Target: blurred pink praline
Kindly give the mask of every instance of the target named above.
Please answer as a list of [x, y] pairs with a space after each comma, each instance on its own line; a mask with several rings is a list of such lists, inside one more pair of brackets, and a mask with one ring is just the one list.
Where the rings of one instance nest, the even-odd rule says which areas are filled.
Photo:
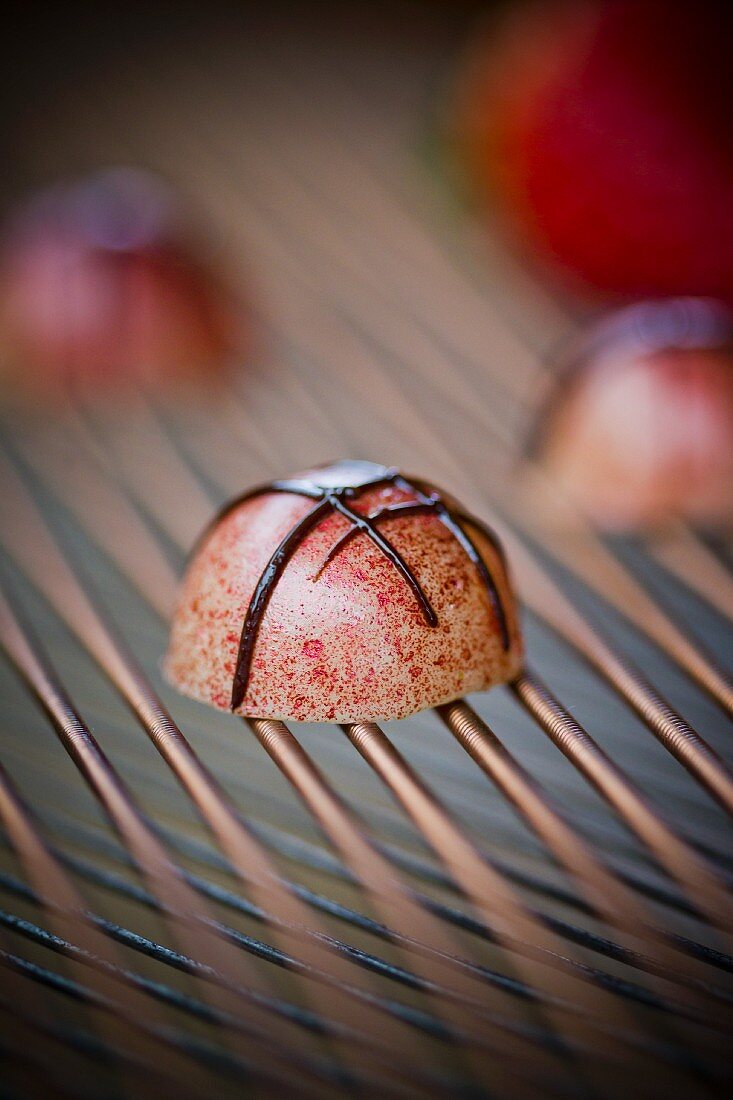
[[623, 532], [663, 525], [680, 518], [712, 527], [727, 523], [733, 516], [733, 315], [719, 303], [704, 299], [672, 299], [638, 304], [615, 313], [595, 327], [570, 354], [571, 368], [563, 374], [540, 416], [531, 450], [549, 475], [600, 528]]
[[7, 224], [0, 256], [0, 376], [3, 399], [34, 399], [68, 390], [118, 392], [120, 388], [136, 383], [152, 388], [179, 382], [194, 382], [220, 374], [242, 346], [244, 327], [231, 299], [213, 273], [196, 256], [186, 242], [176, 198], [157, 178], [136, 169], [120, 168], [101, 172], [81, 181], [56, 186], [41, 192], [14, 212]]

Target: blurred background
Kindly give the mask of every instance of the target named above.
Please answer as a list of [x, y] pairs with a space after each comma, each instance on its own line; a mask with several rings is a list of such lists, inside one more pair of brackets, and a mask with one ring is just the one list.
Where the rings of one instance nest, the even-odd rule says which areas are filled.
[[[490, 456], [504, 476], [532, 439], [543, 438], [552, 475], [599, 525], [630, 530], [684, 515], [715, 528], [730, 514], [731, 408], [727, 363], [732, 270], [729, 15], [726, 4], [592, 3], [526, 1], [513, 4], [181, 5], [21, 8], [10, 25], [2, 74], [6, 144], [0, 336], [4, 401], [24, 405], [23, 392], [71, 381], [97, 394], [135, 374], [166, 393], [227, 385], [273, 433], [286, 429], [298, 463], [315, 457], [306, 432], [294, 448], [288, 408], [272, 407], [279, 374], [307, 386], [296, 352], [325, 380], [328, 361], [344, 386], [358, 387], [373, 360], [435, 435], [455, 432], [458, 463], [475, 454], [487, 424], [503, 438]], [[568, 391], [560, 420], [538, 430], [558, 371], [565, 381], [572, 361], [599, 358], [595, 322], [611, 310], [647, 300], [649, 314], [622, 315], [611, 341], [624, 366]], [[693, 394], [693, 408], [680, 423], [678, 394]], [[630, 423], [614, 409], [634, 407]], [[616, 479], [625, 504], [606, 485]], [[465, 377], [463, 392], [447, 380]], [[693, 343], [681, 357], [670, 348]]]
[[[529, 289], [532, 315], [518, 292], [515, 268], [488, 237], [467, 235], [466, 195], [453, 147], [453, 99], [464, 48], [482, 11], [475, 6], [419, 4], [405, 6], [277, 4], [273, 6], [153, 6], [144, 12], [112, 6], [90, 12], [21, 13], [14, 25], [5, 69], [9, 154], [4, 200], [9, 216], [18, 215], [18, 203], [46, 187], [82, 183], [96, 172], [123, 167], [149, 172], [176, 212], [175, 236], [233, 293], [239, 327], [236, 336], [237, 382], [247, 385], [254, 403], [271, 360], [289, 370], [282, 340], [307, 344], [308, 330], [293, 328], [298, 310], [348, 330], [357, 344], [359, 326], [374, 316], [373, 289], [386, 273], [378, 304], [398, 315], [394, 294], [400, 284], [416, 303], [431, 304], [430, 272], [408, 270], [433, 247], [428, 238], [437, 225], [443, 234], [444, 266], [461, 265], [452, 295], [470, 282], [469, 310], [478, 321], [481, 288], [490, 287], [502, 308], [499, 340], [550, 346], [564, 320], [542, 290]], [[410, 364], [398, 353], [388, 371], [411, 391]], [[509, 374], [523, 371], [522, 384], [537, 376], [525, 350]], [[339, 371], [351, 378], [357, 366], [343, 347]], [[500, 343], [492, 357], [498, 367], [505, 350]], [[474, 347], [473, 358], [485, 358], [485, 348]]]

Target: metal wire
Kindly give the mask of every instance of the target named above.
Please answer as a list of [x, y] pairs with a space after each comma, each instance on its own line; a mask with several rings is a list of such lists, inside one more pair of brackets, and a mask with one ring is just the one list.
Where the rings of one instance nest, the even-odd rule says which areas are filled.
[[[221, 788], [202, 765], [129, 654], [110, 631], [51, 538], [39, 513], [35, 510], [9, 465], [5, 471], [6, 486], [14, 485], [15, 511], [12, 544], [22, 567], [30, 571], [33, 579], [98, 662], [188, 793], [234, 867], [255, 894], [267, 902], [274, 898], [274, 930], [287, 941], [292, 935], [297, 939], [299, 953], [317, 970], [323, 967], [340, 975], [340, 982], [328, 993], [331, 1006], [353, 982], [353, 976], [338, 955], [328, 950], [328, 939], [307, 934], [314, 924], [313, 914], [304, 908], [295, 894], [286, 889], [265, 851], [241, 820]], [[394, 1050], [395, 1036], [384, 1033], [381, 1018], [368, 1000], [348, 1001], [352, 1021], [370, 1034], [375, 1044]], [[412, 1044], [411, 1033], [394, 1026], [403, 1059]], [[17, 551], [31, 534], [35, 553], [32, 560]], [[398, 1063], [388, 1062], [386, 1072], [404, 1075]], [[316, 998], [321, 998], [319, 983], [312, 985]]]
[[[374, 895], [380, 897], [383, 892], [385, 883], [389, 882], [389, 869], [380, 856], [375, 856], [372, 850], [361, 848], [360, 835], [348, 816], [323, 781], [314, 770], [312, 763], [302, 754], [302, 750], [293, 752], [292, 735], [280, 728], [275, 743], [280, 746], [280, 751], [274, 751], [272, 738], [262, 737], [271, 754], [278, 764], [295, 784], [296, 788], [300, 790], [304, 776], [310, 781], [312, 788], [309, 803], [310, 807], [317, 815], [323, 824], [324, 807], [331, 806], [331, 812], [336, 814], [335, 820], [331, 821], [327, 831], [331, 838], [346, 857], [346, 865], [358, 867], [357, 878], [368, 883]], [[703, 870], [701, 879], [693, 877], [701, 875], [699, 858], [683, 848], [683, 855], [681, 879], [684, 885], [700, 886], [701, 881], [706, 890], [710, 891], [710, 883]], [[548, 715], [544, 710], [540, 710], [536, 695], [528, 692], [526, 686], [521, 680], [517, 686], [518, 694], [542, 724], [549, 722]], [[422, 814], [417, 815], [418, 827], [429, 836], [435, 836], [435, 830], [430, 828], [430, 817], [435, 811], [435, 805], [429, 798], [427, 804], [423, 806]], [[561, 725], [565, 731], [570, 720], [568, 715], [564, 714], [557, 703], [547, 699], [545, 691], [544, 706], [550, 706], [554, 722], [561, 720]], [[150, 577], [146, 577], [144, 567], [138, 574], [132, 576], [141, 591], [148, 594], [151, 590]], [[424, 927], [425, 921], [424, 910], [418, 926], [423, 930], [422, 936], [418, 936], [418, 941], [424, 950], [426, 943], [429, 947], [431, 938], [437, 926], [432, 926], [426, 936]], [[443, 857], [450, 873], [455, 873], [455, 867], [460, 864], [456, 855], [456, 851], [443, 849]], [[717, 888], [714, 884], [711, 896], [713, 900], [712, 908], [715, 919], [720, 923], [725, 924], [725, 913], [715, 907], [720, 897], [716, 892]], [[70, 621], [70, 605], [62, 600], [60, 606], [58, 592], [46, 586], [46, 591], [56, 602], [62, 609], [68, 621]], [[651, 846], [668, 860], [671, 856], [662, 843], [661, 847], [656, 832], [660, 825], [659, 819], [654, 818], [655, 844]], [[413, 803], [416, 791], [420, 786], [415, 787], [416, 780], [413, 775], [408, 785], [410, 792], [404, 804], [414, 812], [415, 809]], [[626, 784], [622, 783], [623, 798], [617, 799], [617, 807], [624, 817], [629, 811], [626, 798], [627, 793]], [[446, 996], [450, 991], [450, 986], [437, 984], [441, 991], [438, 1000], [438, 1005], [452, 1004], [450, 996]], [[631, 909], [627, 915], [633, 930], [637, 935], [645, 930], [645, 926], [638, 920], [631, 916]], [[408, 897], [401, 887], [396, 895], [404, 908], [404, 898]], [[537, 933], [525, 937], [525, 950], [527, 941], [538, 943]], [[539, 988], [535, 976], [530, 978], [529, 989]], [[354, 851], [359, 852], [362, 861], [365, 859], [365, 850], [368, 854], [364, 863], [357, 859], [354, 865]], [[35, 579], [39, 580], [45, 575], [36, 565]], [[404, 911], [401, 918], [391, 923], [404, 927]], [[418, 911], [408, 902], [407, 912], [414, 915]], [[438, 822], [445, 826], [446, 818], [438, 812]], [[527, 797], [519, 800], [527, 813]], [[145, 544], [151, 540], [146, 528], [140, 529], [145, 532]], [[7, 481], [11, 483], [15, 476], [9, 469]], [[710, 898], [703, 894], [707, 899], [706, 909], [711, 910]], [[404, 779], [404, 764], [397, 771]], [[16, 551], [22, 545], [27, 545], [27, 534], [26, 543], [16, 542]], [[684, 973], [684, 968], [680, 968], [677, 978], [681, 978]], [[699, 905], [700, 898], [696, 893], [693, 900]], [[486, 873], [484, 869], [479, 876], [480, 883]], [[105, 646], [110, 643], [105, 632], [104, 639]], [[678, 865], [672, 864], [675, 873], [679, 873]], [[170, 573], [161, 573], [169, 582]], [[38, 550], [38, 538], [35, 537], [35, 549]], [[119, 496], [118, 492], [114, 489], [114, 500]], [[604, 901], [608, 904], [608, 895], [604, 893]], [[472, 863], [473, 871], [476, 872], [477, 864]], [[387, 750], [388, 756], [392, 756], [393, 750]], [[293, 760], [298, 763], [293, 772]], [[474, 882], [474, 897], [478, 888]], [[551, 1005], [554, 1001], [551, 997], [547, 1003]], [[409, 943], [414, 944], [414, 940], [410, 936]], [[283, 744], [287, 747], [287, 751], [282, 751]], [[662, 837], [666, 838], [663, 825]], [[557, 989], [551, 992], [557, 997]], [[385, 751], [385, 745], [381, 743], [382, 750]], [[697, 975], [693, 975], [693, 986]], [[563, 1030], [567, 1033], [567, 1022], [566, 1024]], [[452, 840], [457, 841], [455, 832]], [[436, 951], [434, 942], [431, 950]], [[38, 537], [38, 527], [34, 533]], [[130, 558], [126, 565], [130, 568]], [[426, 818], [426, 808], [430, 810]], [[558, 729], [554, 725], [555, 735]], [[28, 562], [23, 563], [28, 569]], [[273, 724], [265, 724], [269, 728]], [[400, 911], [399, 905], [397, 911], [398, 915]], [[395, 916], [394, 911], [389, 916]], [[78, 589], [74, 594], [79, 595]], [[530, 685], [536, 689], [537, 685]], [[464, 882], [468, 886], [468, 879]], [[351, 847], [356, 843], [356, 848]], [[349, 844], [346, 838], [350, 838]], [[365, 866], [369, 869], [365, 872]], [[455, 1019], [453, 1025], [455, 1031]], [[254, 729], [258, 728], [256, 723]]]
[[[364, 845], [361, 830], [350, 817], [346, 809], [287, 730], [273, 723], [252, 723], [254, 728], [272, 756], [301, 794], [305, 793], [306, 801], [345, 858], [346, 866], [355, 871], [358, 880], [368, 885], [373, 899], [379, 904], [383, 904], [385, 887], [389, 898], [390, 882], [394, 883], [395, 871], [373, 847]], [[406, 766], [380, 732], [370, 728], [349, 730], [351, 737], [355, 737], [358, 731], [361, 735], [360, 749], [380, 771], [394, 791], [398, 791], [405, 807], [414, 817], [420, 830], [437, 845], [449, 873], [455, 876], [474, 901], [479, 902], [483, 898], [495, 895], [495, 888], [488, 889], [486, 865], [470, 854], [471, 850], [450, 825], [445, 815]], [[440, 924], [433, 924], [427, 916], [429, 910], [417, 909], [403, 885], [399, 885], [391, 898], [392, 908], [387, 909], [388, 924], [393, 924], [397, 930], [397, 937], [413, 949], [417, 945], [419, 949], [417, 954], [411, 954], [413, 964], [421, 958], [430, 958], [433, 967], [439, 957], [443, 968], [446, 960], [455, 959], [455, 954], [445, 950], [445, 942], [440, 929]], [[428, 969], [421, 977], [429, 983], [423, 988], [435, 988], [438, 994], [433, 996], [440, 1011], [454, 1002], [456, 976], [463, 973], [460, 968], [452, 970], [449, 962], [449, 979], [447, 984], [439, 966], [437, 976]], [[537, 694], [541, 689], [531, 680], [528, 685], [521, 680], [516, 688], [518, 694], [542, 724], [549, 723], [548, 713], [540, 712]], [[59, 592], [48, 586], [47, 575], [40, 570], [36, 561], [34, 579], [44, 585], [46, 593], [54, 600], [70, 624], [70, 605], [59, 598]], [[514, 923], [510, 940], [521, 930], [521, 951], [526, 950], [528, 943], [541, 944], [545, 934], [537, 935], [538, 925], [530, 924], [526, 930]], [[636, 935], [649, 936], [649, 927], [632, 908], [627, 913], [627, 925]], [[685, 850], [685, 858], [690, 864], [683, 864], [685, 873], [681, 876], [684, 884], [689, 885], [688, 873], [699, 875], [701, 865], [697, 856]], [[462, 993], [464, 1012], [467, 1007], [475, 1011], [477, 1007], [477, 987], [472, 983]], [[670, 973], [676, 984], [687, 979], [687, 988], [694, 988], [699, 974], [685, 975], [685, 967], [681, 966]], [[559, 715], [566, 727], [569, 718], [550, 697], [549, 703], [546, 691], [543, 697], [543, 706], [551, 708], [553, 720], [557, 721]], [[523, 790], [517, 801], [524, 813], [532, 815], [532, 802], [527, 796], [527, 790]], [[720, 923], [725, 923], [725, 915], [714, 907], [718, 897], [715, 886], [712, 893], [713, 906], [708, 898], [706, 908], [713, 909], [716, 920]], [[168, 911], [191, 912], [192, 902], [190, 895], [186, 895], [187, 901], [172, 907], [167, 903], [165, 907]], [[568, 1018], [567, 1005], [561, 1016], [563, 1023], [560, 1032], [566, 1040], [572, 1037], [573, 1031], [568, 1029]], [[596, 901], [600, 898], [603, 904], [594, 906], [602, 912], [612, 897], [605, 888], [597, 892]], [[545, 989], [548, 1005], [557, 1004], [558, 988], [551, 985]], [[457, 1026], [458, 1022], [454, 1017], [451, 1024], [455, 1035], [464, 1034], [464, 1040], [470, 1037], [472, 1031], [465, 1032], [465, 1019], [462, 1028]], [[543, 982], [537, 982], [537, 971], [529, 976], [528, 988], [542, 990]], [[26, 664], [30, 666], [32, 679], [34, 663], [38, 658], [31, 647], [30, 655], [25, 653]], [[577, 1054], [585, 1048], [585, 1040], [571, 1043]], [[135, 579], [143, 592], [149, 590], [149, 581], [142, 581], [139, 576]], [[412, 917], [419, 913], [419, 924], [405, 923], [405, 914]], [[598, 1033], [593, 1029], [591, 1048], [597, 1051]], [[231, 1019], [232, 1015], [219, 1010], [217, 1014], [219, 1021]], [[709, 890], [709, 884], [703, 872], [702, 879], [694, 881]], [[400, 928], [411, 927], [411, 935], [405, 939], [403, 932], [400, 937]], [[16, 551], [22, 545], [27, 546], [27, 531], [24, 540], [16, 542]], [[669, 976], [669, 958], [662, 969], [663, 975]], [[624, 814], [628, 812], [628, 807], [622, 798], [621, 807]], [[495, 918], [493, 907], [488, 914], [485, 910], [483, 916]], [[111, 644], [105, 630], [103, 637], [105, 646]], [[57, 569], [60, 559], [55, 552], [53, 556]], [[110, 664], [108, 668], [120, 675], [114, 664]], [[652, 956], [651, 969], [659, 969]], [[630, 1033], [627, 1039], [634, 1045], [634, 1036]], [[16, 476], [8, 470], [8, 481]], [[622, 1014], [616, 1023], [625, 1024]], [[607, 889], [608, 882], [601, 876], [601, 881]], [[38, 553], [38, 537], [35, 541], [35, 553]], [[699, 905], [700, 897], [696, 895], [693, 900]], [[439, 933], [437, 944], [434, 937], [437, 929]], [[655, 830], [660, 819], [654, 818]], [[23, 564], [27, 570], [30, 566], [27, 560]], [[427, 948], [429, 956], [420, 955]], [[698, 1009], [698, 1005], [690, 1005], [691, 1010]], [[79, 597], [79, 592], [75, 587], [74, 596]], [[15, 646], [17, 652], [19, 642], [16, 637]], [[49, 710], [49, 701], [47, 697], [45, 705]], [[597, 862], [593, 871], [599, 871]], [[505, 932], [500, 935], [501, 940], [506, 936]], [[37, 679], [39, 672], [36, 667], [35, 674]], [[46, 557], [45, 566], [51, 560]], [[30, 674], [27, 666], [24, 674]], [[465, 711], [457, 711], [465, 717]], [[357, 1043], [351, 1049], [358, 1049]], [[126, 667], [123, 672], [130, 674]], [[8, 644], [6, 629], [6, 649]]]

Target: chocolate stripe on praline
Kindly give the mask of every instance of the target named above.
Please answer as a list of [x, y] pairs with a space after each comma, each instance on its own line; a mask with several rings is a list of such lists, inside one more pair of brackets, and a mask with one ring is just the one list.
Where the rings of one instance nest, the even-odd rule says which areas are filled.
[[[492, 574], [465, 528], [470, 523], [489, 541], [503, 561], [501, 548], [493, 532], [477, 520], [451, 508], [434, 488], [412, 483], [396, 471], [374, 466], [376, 476], [358, 481], [351, 485], [319, 485], [315, 479], [295, 479], [271, 482], [257, 487], [231, 501], [217, 516], [203, 537], [239, 505], [268, 493], [286, 493], [311, 499], [314, 504], [281, 541], [263, 570], [249, 604], [242, 628], [232, 688], [231, 709], [236, 710], [242, 703], [246, 694], [259, 630], [270, 599], [285, 568], [308, 534], [331, 512], [342, 514], [353, 526], [332, 546], [315, 579], [353, 537], [363, 533], [373, 542], [403, 577], [415, 596], [427, 624], [431, 627], [437, 626], [437, 616], [417, 577], [398, 550], [377, 528], [377, 524], [385, 520], [413, 514], [434, 514], [457, 540], [476, 567], [485, 586], [501, 632], [503, 648], [508, 650], [510, 642], [506, 612]], [[389, 505], [370, 514], [361, 514], [345, 502], [356, 500], [363, 492], [390, 484], [418, 497], [417, 501]], [[367, 463], [355, 465], [344, 464], [344, 471], [369, 469]]]

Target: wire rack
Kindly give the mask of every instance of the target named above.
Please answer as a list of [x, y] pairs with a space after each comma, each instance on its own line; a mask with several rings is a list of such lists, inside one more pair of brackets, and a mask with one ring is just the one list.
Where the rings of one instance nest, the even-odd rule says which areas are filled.
[[[567, 522], [543, 531], [507, 489], [530, 412], [552, 381], [542, 351], [574, 322], [454, 209], [419, 137], [458, 32], [446, 13], [429, 8], [416, 38], [411, 5], [333, 18], [328, 31], [264, 16], [245, 32], [195, 35], [150, 57], [125, 57], [99, 93], [66, 98], [24, 150], [28, 165], [62, 170], [123, 159], [162, 171], [203, 210], [254, 310], [261, 350], [225, 395], [171, 404], [139, 392], [113, 411], [78, 398], [45, 417], [5, 419], [0, 457], [3, 511], [0, 619], [4, 713], [0, 758], [0, 986], [2, 1095], [134, 1096], [174, 1089], [189, 1096], [269, 1095], [708, 1096], [730, 1088], [731, 975], [731, 681], [724, 669], [733, 605], [729, 547], [683, 528], [655, 541], [602, 541], [557, 497], [551, 503]], [[389, 462], [441, 483], [496, 526], [504, 539], [524, 603], [529, 667], [514, 685], [385, 726], [293, 726], [225, 717], [171, 693], [158, 671], [184, 556], [217, 505], [249, 484], [341, 454]]]

